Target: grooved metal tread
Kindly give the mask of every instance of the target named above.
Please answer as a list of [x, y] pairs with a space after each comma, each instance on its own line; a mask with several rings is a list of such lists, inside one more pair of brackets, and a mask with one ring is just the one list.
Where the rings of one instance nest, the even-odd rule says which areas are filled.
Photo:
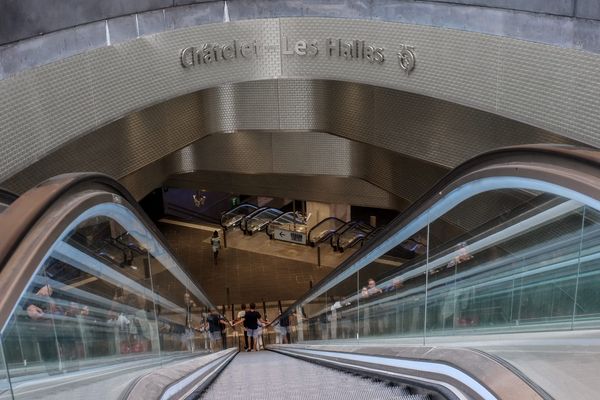
[[365, 400], [363, 399], [427, 400], [430, 396], [413, 394], [405, 387], [364, 378], [271, 352], [265, 351], [256, 353], [240, 353], [236, 357], [202, 395], [200, 399], [218, 399], [227, 398], [233, 400], [269, 399], [304, 400], [316, 399]]

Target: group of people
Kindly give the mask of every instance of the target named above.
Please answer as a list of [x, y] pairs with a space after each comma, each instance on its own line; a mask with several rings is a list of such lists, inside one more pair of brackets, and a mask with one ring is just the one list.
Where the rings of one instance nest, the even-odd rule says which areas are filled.
[[[120, 290], [115, 292], [109, 309], [79, 303], [65, 293], [56, 294], [54, 288], [49, 284], [35, 286], [23, 305], [23, 313], [19, 318], [22, 336], [36, 341], [37, 345], [32, 348], [39, 350], [39, 357], [50, 374], [79, 369], [79, 361], [96, 357], [148, 352], [152, 351], [153, 329], [149, 321], [146, 301], [131, 292], [125, 296]], [[34, 355], [29, 355], [30, 359], [38, 358]]]
[[206, 328], [209, 335], [211, 351], [217, 351], [222, 349], [222, 333], [227, 326], [235, 327], [241, 325], [244, 338], [244, 351], [258, 351], [264, 348], [262, 338], [263, 328], [269, 323], [256, 309], [255, 303], [250, 303], [248, 306], [244, 305], [241, 306], [242, 310], [238, 312], [237, 317], [232, 323], [228, 322], [216, 309], [212, 309], [206, 320]]
[[244, 350], [248, 352], [251, 351], [258, 351], [264, 348], [262, 339], [263, 327], [269, 323], [256, 309], [255, 303], [250, 303], [247, 308], [245, 304], [241, 306], [242, 310], [239, 311], [237, 317], [232, 326], [242, 325], [242, 327], [244, 338]]
[[387, 285], [383, 289], [378, 287], [375, 280], [373, 278], [369, 278], [367, 282], [367, 286], [363, 287], [360, 293], [360, 297], [364, 298], [368, 298], [379, 294], [393, 291], [399, 289], [403, 287], [403, 283], [400, 278], [396, 277]]

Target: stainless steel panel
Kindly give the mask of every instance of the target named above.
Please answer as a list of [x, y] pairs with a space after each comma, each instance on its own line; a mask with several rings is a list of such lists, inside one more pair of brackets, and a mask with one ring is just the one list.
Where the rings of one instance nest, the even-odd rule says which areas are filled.
[[[395, 198], [401, 198], [408, 202], [414, 201], [448, 170], [438, 166], [366, 144], [352, 141], [324, 133], [314, 132], [250, 132], [223, 133], [208, 136], [185, 148], [122, 179], [123, 183], [139, 198], [161, 185], [167, 176], [202, 171], [239, 174], [247, 178], [245, 182], [235, 181], [235, 186], [223, 187], [224, 181], [218, 181], [218, 190], [263, 195], [274, 196], [277, 189], [262, 182], [255, 188], [248, 187], [253, 175], [302, 175], [307, 180], [325, 177], [346, 177], [361, 180], [369, 184], [377, 195], [383, 191]], [[327, 201], [332, 195], [321, 189], [312, 191], [311, 200]], [[293, 186], [294, 192], [293, 198], [305, 198], [309, 185]], [[341, 198], [335, 197], [338, 202], [355, 204], [354, 196]], [[203, 187], [209, 190], [217, 189], [207, 184]], [[365, 197], [365, 193], [357, 193], [356, 198]], [[362, 200], [361, 205], [369, 204]]]
[[[324, 52], [314, 58], [291, 55], [282, 57], [282, 75], [290, 77], [309, 77], [313, 79], [340, 79], [340, 73], [344, 74], [344, 80], [410, 91], [425, 94], [433, 94], [437, 97], [461, 102], [490, 110], [494, 108], [496, 99], [488, 95], [497, 91], [498, 59], [498, 49], [501, 38], [488, 35], [471, 35], [461, 31], [444, 29], [423, 30], [422, 26], [379, 22], [375, 28], [372, 21], [358, 20], [350, 24], [340, 19], [281, 18], [281, 31], [291, 40], [307, 39], [320, 41], [322, 48], [326, 39], [331, 38], [346, 40], [360, 39], [383, 48], [387, 60], [382, 64], [370, 63], [365, 60], [346, 60], [340, 56], [327, 57]], [[399, 67], [396, 53], [400, 50], [400, 43], [416, 46], [418, 67], [407, 77]], [[343, 102], [344, 98], [337, 99]]]
[[[89, 52], [0, 81], [0, 145], [0, 179], [9, 181], [20, 191], [59, 170], [100, 170], [120, 178], [210, 133], [251, 129], [311, 130], [330, 133], [450, 167], [482, 151], [504, 145], [542, 142], [563, 143], [578, 140], [591, 145], [600, 145], [600, 121], [597, 117], [600, 77], [596, 68], [600, 56], [590, 53], [469, 32], [389, 22], [319, 18], [281, 18], [199, 26], [167, 32]], [[360, 38], [386, 48], [387, 60], [383, 65], [323, 57], [311, 60], [293, 55], [281, 57], [279, 45], [283, 34], [293, 39], [310, 37], [322, 41], [329, 37], [348, 40]], [[256, 59], [209, 65], [190, 69], [182, 68], [176, 54], [186, 46], [235, 40], [255, 40], [266, 46]], [[414, 44], [418, 65], [408, 77], [400, 70], [395, 54], [401, 43]], [[172, 130], [170, 125], [144, 112], [162, 114], [178, 127]], [[498, 114], [534, 125], [538, 128], [502, 118]], [[538, 127], [558, 132], [554, 136]], [[38, 160], [42, 163], [23, 171]]]
[[[322, 174], [360, 177], [398, 196], [413, 201], [449, 168], [477, 154], [496, 147], [528, 143], [576, 143], [558, 135], [485, 112], [420, 95], [372, 86], [336, 81], [279, 80], [249, 82], [208, 89], [174, 99], [131, 114], [64, 146], [3, 183], [7, 187], [15, 191], [22, 191], [51, 176], [70, 171], [100, 171], [118, 178], [123, 178], [148, 165], [163, 159], [170, 160], [164, 165], [166, 175], [197, 170], [214, 170], [247, 173]], [[182, 153], [174, 157], [167, 157], [180, 149]], [[265, 129], [258, 130], [261, 120]]]
[[383, 190], [360, 179], [325, 176], [306, 176], [279, 174], [262, 174], [252, 175], [236, 174], [212, 171], [197, 171], [197, 172], [171, 176], [166, 182], [167, 186], [191, 188], [210, 188], [217, 191], [231, 191], [253, 195], [262, 195], [267, 194], [274, 197], [289, 198], [347, 204], [350, 203], [354, 205], [401, 210], [407, 206], [408, 202], [392, 195]]
[[[320, 132], [307, 132], [302, 133], [284, 132], [272, 135], [273, 172], [281, 171], [287, 173], [303, 175], [321, 175], [348, 176], [352, 175], [352, 166], [355, 162], [352, 149], [358, 144], [343, 138]], [[362, 170], [353, 176], [361, 177]]]

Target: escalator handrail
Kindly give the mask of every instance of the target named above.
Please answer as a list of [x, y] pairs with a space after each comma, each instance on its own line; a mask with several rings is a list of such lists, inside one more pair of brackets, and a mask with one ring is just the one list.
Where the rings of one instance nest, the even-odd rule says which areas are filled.
[[240, 224], [239, 224], [242, 231], [245, 231], [245, 227], [247, 222], [249, 219], [263, 211], [268, 209], [268, 207], [267, 207], [262, 206], [257, 208], [250, 213], [246, 215], [241, 219]]
[[0, 204], [4, 204], [9, 205], [13, 203], [19, 196], [16, 194], [6, 189], [0, 188]]
[[[336, 243], [336, 247], [339, 249], [344, 249], [348, 247], [351, 247], [355, 245], [357, 240], [361, 240], [368, 236], [372, 232], [376, 229], [372, 226], [361, 221], [357, 221], [355, 224], [349, 227], [341, 234], [337, 236]], [[349, 242], [353, 243], [346, 247], [341, 247], [340, 242], [342, 236], [353, 230], [357, 231], [354, 236]], [[363, 236], [360, 236], [360, 232], [364, 234]]]
[[[8, 209], [0, 215], [0, 225], [3, 231], [3, 239], [0, 243], [0, 272], [21, 241], [45, 212], [62, 197], [71, 191], [75, 191], [94, 186], [104, 186], [124, 198], [145, 216], [144, 212], [128, 191], [110, 176], [98, 173], [71, 173], [57, 176], [49, 179], [34, 187], [14, 201]], [[153, 233], [160, 234], [152, 222]]]
[[280, 214], [270, 219], [272, 220], [278, 217], [284, 213], [284, 212], [277, 208], [271, 207], [263, 207], [262, 209], [256, 210], [252, 213], [243, 218], [249, 220], [259, 217], [264, 213], [270, 211], [274, 211]]
[[[0, 242], [0, 275], [28, 234], [54, 205], [68, 197], [87, 190], [93, 190], [119, 196], [125, 200], [132, 209], [136, 212], [137, 216], [172, 259], [177, 260], [166, 239], [126, 188], [110, 176], [98, 173], [69, 173], [50, 178], [22, 195], [0, 215], [0, 225], [3, 230], [3, 236]], [[0, 327], [7, 321], [3, 312]], [[207, 306], [216, 308], [212, 302], [208, 301]], [[201, 288], [199, 288], [206, 300], [209, 300]], [[38, 268], [36, 264], [30, 275]], [[186, 270], [182, 268], [183, 272], [187, 275]], [[8, 293], [3, 293], [3, 296], [8, 296]]]
[[381, 245], [391, 236], [406, 226], [433, 206], [443, 195], [468, 182], [487, 177], [506, 176], [508, 169], [514, 177], [538, 177], [543, 180], [574, 190], [600, 201], [600, 152], [594, 149], [564, 145], [522, 145], [502, 148], [483, 153], [468, 160], [453, 169], [438, 181], [435, 185], [395, 218], [376, 235], [315, 285], [271, 323], [276, 323], [281, 316], [292, 314], [294, 310], [334, 281], [357, 262]]
[[240, 208], [245, 207], [250, 207], [255, 209], [252, 212], [256, 211], [259, 207], [253, 204], [249, 203], [242, 203], [235, 206], [228, 210], [221, 213], [222, 215], [220, 216], [224, 216], [225, 215], [233, 212]]
[[322, 220], [314, 226], [308, 231], [308, 237], [310, 242], [312, 236], [312, 232], [316, 229], [322, 224], [331, 220], [335, 220], [343, 223], [343, 224], [347, 223], [339, 218], [332, 216], [333, 217], [329, 217]]
[[345, 232], [350, 229], [359, 222], [355, 220], [350, 220], [343, 225], [339, 228], [331, 235], [330, 239], [330, 243], [331, 247], [335, 249], [339, 240], [339, 237]]

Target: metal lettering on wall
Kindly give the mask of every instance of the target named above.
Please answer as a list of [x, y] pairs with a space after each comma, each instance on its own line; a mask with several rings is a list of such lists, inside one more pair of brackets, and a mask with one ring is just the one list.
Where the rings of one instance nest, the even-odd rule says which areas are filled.
[[[280, 50], [282, 56], [294, 56], [314, 58], [323, 57], [333, 58], [335, 57], [346, 60], [359, 61], [364, 61], [374, 64], [383, 64], [386, 59], [383, 47], [359, 39], [347, 40], [336, 38], [328, 38], [323, 41], [315, 40], [290, 40], [287, 36], [283, 36]], [[252, 41], [234, 40], [226, 45], [212, 44], [204, 44], [198, 47], [187, 47], [180, 51], [181, 65], [186, 68], [239, 59], [255, 57], [259, 58], [259, 46], [256, 40]], [[413, 46], [401, 44], [397, 54], [400, 68], [407, 74], [414, 70], [416, 63], [416, 58]]]
[[300, 40], [290, 43], [287, 37], [284, 36], [281, 44], [282, 48], [282, 55], [292, 55], [316, 57], [319, 53], [319, 47], [322, 47], [323, 51], [327, 57], [339, 57], [348, 60], [365, 60], [371, 63], [375, 63], [382, 64], [385, 60], [384, 51], [383, 47], [369, 44], [364, 40], [352, 40], [348, 41], [340, 39], [329, 38], [324, 41], [322, 46], [318, 40]]
[[216, 63], [241, 58], [250, 58], [254, 56], [258, 56], [258, 47], [256, 41], [245, 41], [233, 40], [232, 42], [224, 45], [216, 44], [204, 44], [199, 47], [187, 47], [182, 50], [180, 54], [181, 63], [183, 67], [188, 68], [197, 65]]
[[405, 71], [407, 75], [412, 71], [415, 67], [416, 60], [414, 52], [414, 47], [405, 45], [401, 45], [401, 49], [398, 53], [399, 63], [400, 67]]

